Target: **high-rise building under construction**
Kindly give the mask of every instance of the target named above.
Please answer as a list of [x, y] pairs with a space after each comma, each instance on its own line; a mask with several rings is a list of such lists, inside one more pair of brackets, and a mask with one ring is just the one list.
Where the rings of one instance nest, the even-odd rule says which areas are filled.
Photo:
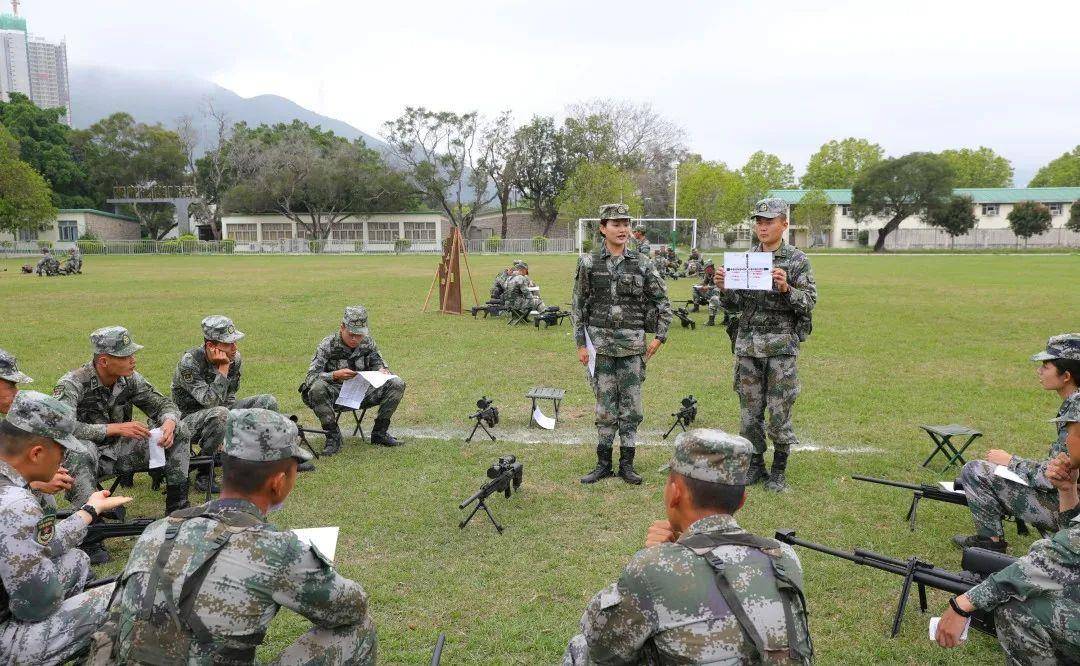
[[26, 95], [40, 108], [62, 108], [66, 111], [62, 120], [71, 125], [70, 97], [66, 45], [64, 41], [53, 43], [27, 33], [27, 24], [25, 18], [11, 14], [0, 14], [0, 99], [8, 102], [10, 93], [17, 92]]

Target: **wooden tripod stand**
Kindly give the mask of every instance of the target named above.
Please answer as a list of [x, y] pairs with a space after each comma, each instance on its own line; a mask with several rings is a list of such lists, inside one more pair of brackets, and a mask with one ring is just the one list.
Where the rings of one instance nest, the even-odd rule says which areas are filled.
[[439, 311], [445, 313], [462, 314], [461, 280], [461, 264], [463, 260], [474, 299], [474, 305], [478, 304], [479, 300], [467, 258], [467, 253], [459, 227], [455, 224], [451, 230], [448, 245], [435, 272], [434, 278], [425, 299], [422, 311], [427, 312], [432, 292], [438, 283], [440, 302]]

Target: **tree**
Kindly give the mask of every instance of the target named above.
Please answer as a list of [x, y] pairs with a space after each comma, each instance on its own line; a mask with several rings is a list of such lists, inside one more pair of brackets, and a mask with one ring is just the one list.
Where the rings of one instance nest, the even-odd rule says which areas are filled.
[[889, 158], [869, 168], [853, 186], [852, 211], [856, 220], [861, 222], [870, 217], [886, 218], [888, 222], [879, 230], [874, 252], [883, 251], [887, 235], [895, 230], [904, 219], [914, 215], [927, 216], [931, 210], [944, 204], [952, 194], [955, 175], [947, 161], [940, 156], [930, 153], [916, 152], [897, 158]]
[[9, 102], [0, 101], [0, 123], [6, 127], [18, 142], [21, 159], [46, 180], [52, 190], [53, 205], [63, 208], [88, 208], [94, 205], [88, 189], [86, 170], [70, 141], [71, 129], [59, 119], [65, 114], [63, 109], [40, 109], [23, 94], [11, 93]]
[[461, 114], [431, 111], [421, 107], [406, 107], [402, 115], [384, 125], [386, 139], [397, 158], [405, 167], [406, 176], [416, 190], [432, 204], [445, 212], [453, 225], [458, 226], [466, 235], [477, 213], [496, 196], [487, 194], [488, 173], [479, 166], [477, 145], [481, 120], [476, 112]]
[[699, 229], [703, 233], [713, 229], [725, 230], [745, 221], [747, 214], [745, 185], [740, 174], [731, 170], [721, 162], [704, 162], [697, 158], [679, 164], [679, 214], [698, 219]]
[[962, 195], [953, 195], [943, 204], [931, 210], [927, 221], [932, 226], [943, 229], [950, 237], [950, 247], [954, 246], [955, 238], [971, 231], [977, 225], [977, 218], [974, 212], [974, 202], [970, 196]]
[[1013, 168], [1009, 160], [996, 154], [992, 149], [981, 146], [974, 150], [966, 148], [955, 150], [946, 150], [941, 152], [941, 156], [945, 158], [956, 173], [955, 187], [981, 187], [1000, 188], [1013, 187]]
[[1070, 207], [1070, 215], [1068, 220], [1065, 225], [1065, 228], [1071, 231], [1080, 232], [1080, 201], [1075, 201]]
[[227, 152], [236, 182], [224, 195], [222, 205], [229, 212], [276, 212], [299, 224], [312, 238], [324, 241], [330, 235], [333, 225], [357, 213], [409, 210], [417, 204], [416, 191], [402, 174], [390, 169], [378, 152], [368, 148], [360, 138], [353, 142], [295, 120], [290, 124], [262, 125], [252, 129], [241, 123], [234, 126], [234, 135], [228, 142]]
[[20, 158], [20, 148], [19, 143], [7, 128], [0, 124], [0, 230], [14, 233], [20, 229], [39, 229], [57, 218], [57, 210], [51, 200], [51, 192], [45, 179], [28, 164]]
[[485, 128], [481, 142], [481, 155], [478, 167], [492, 180], [495, 196], [499, 203], [501, 215], [501, 225], [500, 238], [506, 238], [508, 221], [507, 216], [514, 185], [516, 165], [513, 136], [514, 132], [509, 111], [505, 111]]
[[561, 217], [568, 220], [597, 217], [600, 206], [606, 203], [619, 202], [628, 204], [631, 216], [640, 217], [642, 209], [642, 202], [637, 190], [636, 182], [631, 175], [610, 164], [593, 162], [582, 162], [574, 171], [557, 197], [556, 203]]
[[1039, 170], [1029, 184], [1030, 187], [1051, 187], [1080, 186], [1080, 144], [1070, 151], [1053, 160]]
[[1007, 216], [1011, 230], [1019, 238], [1024, 238], [1025, 248], [1030, 237], [1044, 233], [1052, 228], [1052, 217], [1048, 207], [1041, 203], [1032, 201], [1024, 201], [1016, 204]]
[[806, 170], [801, 182], [801, 187], [805, 189], [850, 189], [862, 174], [869, 168], [880, 162], [884, 156], [884, 151], [881, 146], [864, 139], [849, 137], [840, 141], [832, 140], [825, 144], [809, 159]]
[[818, 237], [823, 233], [831, 230], [834, 216], [834, 206], [830, 201], [826, 193], [820, 189], [813, 189], [804, 193], [798, 203], [794, 205], [791, 213], [792, 221], [807, 228], [810, 247], [814, 246]]
[[558, 198], [576, 165], [566, 146], [566, 134], [556, 127], [554, 119], [550, 117], [537, 116], [514, 133], [514, 152], [516, 156], [514, 178], [514, 186], [524, 200], [530, 204], [534, 217], [542, 221], [544, 226], [542, 235], [548, 236], [558, 217]]
[[794, 168], [789, 164], [784, 163], [775, 155], [760, 150], [751, 155], [747, 162], [740, 171], [746, 186], [746, 199], [745, 208], [748, 212], [755, 202], [765, 197], [770, 190], [794, 187]]

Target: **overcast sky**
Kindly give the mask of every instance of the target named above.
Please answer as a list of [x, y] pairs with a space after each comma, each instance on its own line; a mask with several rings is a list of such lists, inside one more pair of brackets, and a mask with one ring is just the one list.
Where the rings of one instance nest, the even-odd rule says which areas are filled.
[[690, 149], [737, 167], [757, 148], [773, 152], [802, 169], [808, 156], [828, 139], [859, 135], [879, 142], [891, 156], [915, 151], [987, 145], [1014, 161], [1020, 186], [1041, 165], [1080, 143], [1080, 1], [917, 0], [860, 2], [565, 0], [407, 0], [394, 2], [186, 0], [22, 0], [20, 13], [27, 17], [31, 31], [49, 38], [66, 37], [71, 63], [173, 71], [209, 79], [244, 96], [273, 93], [374, 134], [405, 105], [493, 114], [509, 107], [521, 121], [534, 114], [561, 114], [568, 104], [594, 97], [620, 97], [649, 103], [685, 128]]

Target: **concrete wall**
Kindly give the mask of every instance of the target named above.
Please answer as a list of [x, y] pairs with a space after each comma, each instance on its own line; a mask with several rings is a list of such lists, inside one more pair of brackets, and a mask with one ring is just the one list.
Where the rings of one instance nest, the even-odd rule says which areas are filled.
[[[536, 236], [544, 235], [543, 230], [544, 225], [543, 221], [535, 218], [531, 210], [518, 208], [508, 210], [506, 239], [530, 239]], [[502, 218], [500, 212], [486, 213], [476, 217], [470, 230], [470, 239], [485, 238], [494, 235], [501, 235]], [[545, 236], [549, 238], [566, 238], [571, 237], [568, 226], [564, 221], [557, 221]]]
[[[55, 248], [64, 249], [71, 247], [73, 243], [59, 240], [59, 222], [75, 221], [77, 227], [76, 239], [87, 233], [93, 233], [102, 240], [138, 240], [140, 236], [140, 226], [137, 220], [119, 217], [99, 211], [85, 210], [68, 210], [60, 209], [56, 220], [45, 229], [37, 232], [30, 240], [47, 240], [52, 242]], [[18, 235], [7, 232], [0, 232], [0, 241], [18, 240]]]

